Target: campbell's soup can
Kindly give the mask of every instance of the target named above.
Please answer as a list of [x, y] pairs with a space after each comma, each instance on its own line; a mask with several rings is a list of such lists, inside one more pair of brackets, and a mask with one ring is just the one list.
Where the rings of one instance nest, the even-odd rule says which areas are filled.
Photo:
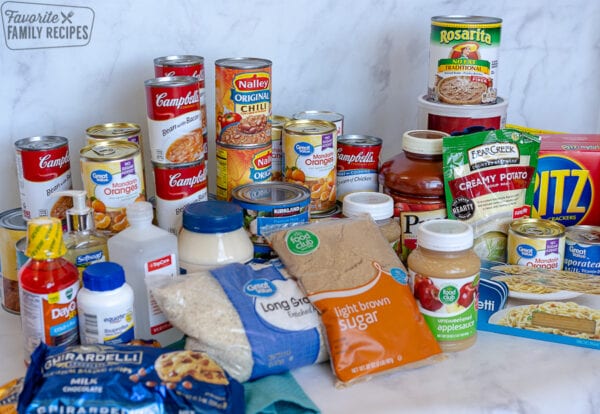
[[272, 150], [271, 143], [251, 146], [238, 146], [216, 143], [216, 167], [217, 171], [216, 196], [219, 200], [231, 201], [233, 188], [246, 184], [266, 182], [271, 181], [272, 155]]
[[272, 62], [266, 59], [242, 57], [244, 58], [228, 58], [220, 59], [215, 62], [215, 106], [216, 128], [216, 142], [228, 145], [257, 145], [271, 143], [271, 72]]
[[507, 248], [507, 264], [522, 265], [537, 268], [542, 268], [556, 270], [562, 270], [565, 250], [565, 226], [557, 222], [549, 220], [533, 218], [521, 218], [511, 222], [508, 229]]
[[0, 266], [2, 274], [2, 305], [3, 309], [11, 313], [19, 314], [20, 310], [20, 304], [17, 255], [17, 243], [21, 238], [26, 237], [27, 223], [23, 217], [21, 208], [16, 208], [0, 213]]
[[335, 123], [317, 120], [291, 120], [284, 125], [283, 140], [283, 157], [284, 181], [306, 186], [311, 192], [310, 213], [326, 212], [335, 208], [337, 195], [336, 188], [337, 142], [337, 129]]
[[152, 162], [169, 163], [183, 163], [196, 161], [205, 158], [204, 152], [205, 148], [202, 127], [200, 100], [199, 82], [197, 78], [189, 76], [176, 76], [172, 77], [162, 77], [145, 80], [149, 143]]
[[283, 176], [282, 175], [282, 139], [283, 127], [286, 122], [290, 121], [290, 118], [278, 115], [272, 115], [271, 120], [272, 153], [272, 181], [282, 181]]
[[192, 163], [178, 164], [167, 164], [153, 163], [156, 192], [155, 205], [158, 226], [176, 235], [178, 235], [182, 225], [182, 216], [184, 207], [193, 202], [207, 200], [207, 186], [206, 163], [203, 159]]
[[126, 207], [133, 202], [145, 200], [145, 185], [141, 152], [138, 145], [130, 142], [119, 141], [103, 142], [83, 147], [80, 151], [80, 160], [83, 185], [94, 212], [94, 218], [96, 229], [110, 235], [118, 233], [128, 226], [126, 215]]
[[190, 76], [197, 78], [199, 82], [201, 117], [201, 124], [204, 137], [205, 153], [205, 160], [207, 156], [207, 119], [206, 104], [205, 81], [205, 74], [204, 57], [195, 55], [173, 55], [154, 58], [155, 77]]
[[15, 142], [16, 163], [22, 211], [23, 217], [27, 220], [41, 216], [50, 216], [64, 219], [67, 209], [72, 207], [72, 201], [70, 197], [58, 197], [54, 195], [60, 191], [72, 189], [72, 185], [68, 142], [66, 138], [58, 136], [36, 136], [21, 139]]
[[382, 145], [382, 139], [377, 137], [356, 134], [354, 135], [342, 135], [338, 137], [337, 152], [337, 200], [342, 201], [345, 195], [353, 192], [364, 191], [370, 191], [375, 192], [379, 190], [378, 178], [379, 166], [379, 157]]
[[338, 138], [344, 133], [344, 116], [339, 113], [331, 111], [317, 110], [308, 110], [293, 114], [293, 119], [308, 119], [325, 121], [332, 122], [336, 125]]

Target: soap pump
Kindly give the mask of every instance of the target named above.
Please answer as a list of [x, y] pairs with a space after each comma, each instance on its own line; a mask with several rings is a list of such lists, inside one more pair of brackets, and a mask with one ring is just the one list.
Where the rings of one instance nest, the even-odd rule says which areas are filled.
[[86, 203], [86, 192], [81, 190], [67, 190], [65, 191], [57, 192], [56, 196], [67, 196], [72, 197], [73, 203], [73, 207], [66, 211], [66, 215], [67, 231], [63, 234], [63, 239], [67, 249], [67, 252], [64, 257], [75, 265], [79, 272], [81, 278], [83, 271], [86, 267], [94, 263], [109, 261], [108, 254], [107, 237], [95, 230], [93, 210]]

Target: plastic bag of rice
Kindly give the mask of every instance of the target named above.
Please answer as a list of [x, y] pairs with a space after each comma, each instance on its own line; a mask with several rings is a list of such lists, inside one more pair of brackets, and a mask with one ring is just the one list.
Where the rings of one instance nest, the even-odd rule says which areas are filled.
[[293, 280], [284, 277], [284, 273], [272, 264], [256, 267], [235, 263], [220, 268], [186, 275], [161, 286], [150, 286], [159, 305], [171, 323], [187, 335], [185, 348], [201, 350], [210, 355], [233, 377], [241, 382], [287, 371], [302, 366], [326, 361], [328, 357], [318, 313]]

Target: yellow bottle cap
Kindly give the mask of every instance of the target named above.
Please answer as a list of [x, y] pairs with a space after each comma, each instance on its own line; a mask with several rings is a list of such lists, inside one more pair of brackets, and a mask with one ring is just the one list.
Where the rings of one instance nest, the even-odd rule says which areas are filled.
[[62, 231], [62, 224], [60, 219], [52, 217], [38, 217], [28, 221], [27, 226], [27, 241], [26, 256], [38, 260], [53, 259], [61, 257], [66, 254], [67, 249], [63, 242]]

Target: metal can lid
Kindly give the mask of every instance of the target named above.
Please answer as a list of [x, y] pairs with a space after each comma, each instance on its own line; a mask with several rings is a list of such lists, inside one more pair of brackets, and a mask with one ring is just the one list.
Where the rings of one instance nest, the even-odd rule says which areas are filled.
[[280, 206], [285, 205], [292, 205], [308, 203], [311, 194], [309, 189], [303, 186], [297, 184], [284, 182], [266, 182], [262, 183], [252, 183], [239, 186], [233, 189], [232, 193], [232, 197], [234, 201], [251, 204], [260, 205]]
[[169, 76], [165, 77], [161, 77], [149, 79], [144, 82], [145, 87], [170, 87], [187, 86], [195, 84], [199, 84], [199, 79], [195, 77], [191, 76]]
[[277, 129], [282, 129], [285, 123], [291, 120], [291, 118], [285, 116], [277, 115], [273, 115], [272, 114], [271, 119], [272, 128]]
[[37, 136], [29, 137], [17, 140], [14, 144], [16, 148], [22, 150], [27, 151], [31, 150], [32, 151], [45, 150], [58, 148], [63, 146], [68, 145], [68, 139], [64, 137], [60, 136], [53, 136], [50, 135], [46, 136]]
[[237, 57], [235, 58], [226, 58], [218, 59], [215, 63], [216, 66], [235, 69], [259, 69], [272, 66], [272, 62], [268, 59], [249, 57]]
[[142, 130], [139, 125], [134, 123], [124, 122], [115, 122], [113, 123], [107, 123], [95, 125], [90, 127], [86, 129], [86, 133], [89, 137], [101, 139], [107, 138], [122, 137], [126, 137], [137, 134]]
[[402, 139], [402, 147], [404, 151], [415, 154], [436, 155], [442, 154], [443, 137], [450, 135], [442, 131], [430, 130], [412, 130], [404, 133]]
[[80, 150], [80, 156], [84, 159], [92, 161], [108, 161], [119, 160], [126, 157], [133, 156], [140, 152], [140, 148], [136, 143], [125, 141], [103, 141], [96, 144], [91, 144], [84, 147]]
[[204, 57], [196, 55], [172, 55], [168, 56], [157, 57], [153, 60], [154, 64], [158, 66], [164, 66], [183, 67], [193, 65], [200, 65], [204, 64]]
[[331, 133], [337, 131], [337, 128], [335, 124], [331, 122], [318, 120], [306, 119], [296, 119], [285, 123], [284, 128], [285, 132], [292, 134], [299, 135], [311, 135]]
[[479, 27], [485, 27], [489, 28], [496, 27], [500, 27], [502, 20], [501, 18], [484, 16], [468, 15], [446, 15], [444, 16], [435, 16], [431, 18], [432, 24], [449, 27], [454, 27], [451, 25], [457, 25], [457, 27], [463, 27], [466, 25], [473, 25]]
[[317, 110], [308, 110], [306, 111], [298, 112], [292, 115], [293, 119], [309, 119], [327, 121], [331, 122], [335, 122], [342, 121], [344, 117], [341, 113], [331, 111]]
[[575, 226], [571, 226], [566, 228], [566, 238], [577, 243], [591, 245], [600, 245], [600, 226], [584, 225], [577, 225]]
[[513, 221], [509, 226], [510, 230], [519, 235], [536, 238], [549, 238], [562, 237], [565, 233], [565, 226], [555, 221], [536, 218], [522, 218]]
[[25, 231], [27, 228], [27, 223], [22, 214], [21, 208], [17, 208], [9, 210], [0, 213], [0, 227], [11, 230], [21, 231]]
[[338, 143], [349, 145], [358, 146], [377, 146], [382, 145], [382, 139], [377, 137], [367, 135], [357, 134], [343, 134], [338, 137]]

